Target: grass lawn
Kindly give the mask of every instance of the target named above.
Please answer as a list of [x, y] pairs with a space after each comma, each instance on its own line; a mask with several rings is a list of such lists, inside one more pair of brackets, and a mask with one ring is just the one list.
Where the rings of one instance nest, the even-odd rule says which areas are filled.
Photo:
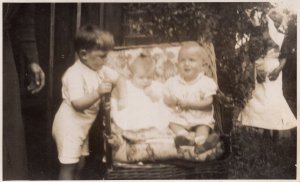
[[296, 179], [296, 173], [296, 131], [292, 131], [292, 135], [288, 138], [286, 138], [274, 141], [270, 136], [266, 136], [253, 131], [249, 131], [244, 127], [238, 126], [240, 127], [235, 126], [232, 134], [233, 138], [233, 157], [230, 164], [229, 173], [229, 179]]

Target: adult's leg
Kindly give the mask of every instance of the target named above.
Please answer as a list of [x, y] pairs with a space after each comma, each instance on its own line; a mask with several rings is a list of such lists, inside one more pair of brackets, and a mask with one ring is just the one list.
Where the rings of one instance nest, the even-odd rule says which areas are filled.
[[28, 171], [26, 149], [24, 128], [22, 118], [20, 98], [20, 94], [19, 83], [17, 73], [9, 39], [8, 41], [8, 36], [4, 35], [3, 50], [3, 180], [24, 180], [28, 179]]

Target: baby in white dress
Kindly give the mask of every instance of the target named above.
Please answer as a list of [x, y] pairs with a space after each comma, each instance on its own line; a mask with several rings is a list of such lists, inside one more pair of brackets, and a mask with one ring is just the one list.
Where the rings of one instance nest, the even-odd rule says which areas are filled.
[[[135, 136], [131, 136], [133, 140], [140, 138], [137, 131], [143, 131], [142, 137], [147, 137], [148, 134], [152, 136], [157, 133], [156, 137], [164, 133], [168, 128], [169, 115], [166, 107], [163, 102], [163, 85], [157, 81], [153, 81], [155, 66], [155, 64], [151, 57], [147, 55], [142, 53], [129, 65], [129, 69], [131, 73], [131, 78], [125, 81], [126, 89], [122, 89], [127, 92], [121, 95], [125, 95], [125, 100], [118, 99], [117, 94], [113, 91], [111, 103], [112, 104], [111, 113], [113, 119], [116, 125], [124, 131], [134, 131]], [[119, 107], [119, 102], [123, 102], [123, 107]], [[145, 131], [149, 131], [149, 133], [145, 135]]]
[[202, 68], [202, 65], [205, 61], [207, 53], [197, 42], [189, 42], [182, 46], [179, 52], [178, 63], [178, 75], [167, 80], [165, 84], [166, 89], [164, 97], [165, 104], [170, 108], [172, 115], [170, 122], [170, 129], [176, 134], [175, 143], [177, 146], [188, 145], [195, 145], [195, 153], [201, 153], [215, 146], [218, 141], [218, 136], [215, 134], [211, 134], [214, 128], [215, 121], [213, 117], [213, 95], [215, 95], [217, 90], [217, 85], [212, 79], [204, 75]]

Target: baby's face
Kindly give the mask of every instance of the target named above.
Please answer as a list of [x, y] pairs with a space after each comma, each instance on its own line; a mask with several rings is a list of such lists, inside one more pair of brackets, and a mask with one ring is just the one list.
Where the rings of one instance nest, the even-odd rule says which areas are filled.
[[196, 78], [202, 70], [202, 63], [203, 61], [199, 51], [196, 47], [192, 47], [184, 49], [180, 52], [178, 59], [178, 71], [182, 78], [187, 81], [190, 81]]
[[143, 89], [151, 85], [153, 78], [153, 71], [149, 71], [148, 73], [144, 71], [140, 70], [136, 70], [134, 74], [133, 72], [132, 80], [137, 87], [138, 85], [138, 87]]
[[282, 33], [287, 33], [288, 25], [290, 20], [290, 16], [287, 14], [275, 8], [273, 9], [271, 9], [268, 13], [268, 15], [273, 22], [275, 27], [276, 27], [277, 31], [281, 32]]

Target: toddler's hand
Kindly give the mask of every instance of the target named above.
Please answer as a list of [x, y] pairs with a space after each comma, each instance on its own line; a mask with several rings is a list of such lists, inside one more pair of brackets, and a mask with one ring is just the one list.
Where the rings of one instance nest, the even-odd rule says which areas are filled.
[[189, 105], [187, 101], [182, 100], [178, 100], [177, 105], [177, 107], [181, 110], [179, 111], [188, 110], [188, 105]]
[[164, 101], [167, 106], [172, 107], [176, 107], [177, 105], [177, 101], [176, 97], [169, 95], [165, 95], [164, 97]]
[[111, 92], [112, 88], [112, 83], [106, 82], [104, 82], [98, 87], [98, 91], [97, 89], [99, 95], [103, 95], [103, 94]]

